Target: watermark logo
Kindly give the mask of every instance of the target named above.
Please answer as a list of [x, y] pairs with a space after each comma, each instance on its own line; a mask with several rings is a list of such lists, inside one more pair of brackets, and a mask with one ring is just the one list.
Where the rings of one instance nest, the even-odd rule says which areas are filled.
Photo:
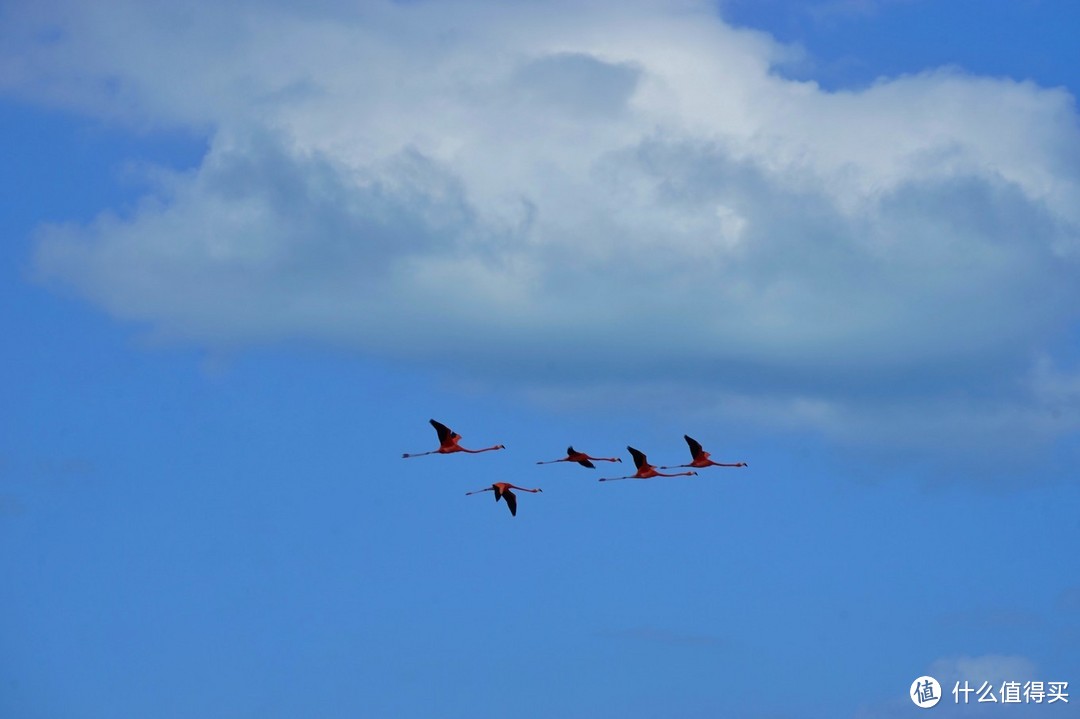
[[939, 683], [935, 678], [928, 676], [921, 676], [912, 683], [910, 693], [913, 703], [921, 708], [929, 708], [937, 705], [942, 696], [941, 687]]
[[[1002, 681], [996, 689], [993, 683], [986, 681], [972, 683], [968, 680], [957, 681], [951, 691], [954, 704], [985, 703], [1016, 704], [1052, 704], [1056, 703], [1069, 704], [1068, 681], [1052, 681], [1034, 680], [1022, 682], [1018, 681]], [[943, 699], [941, 684], [933, 677], [924, 675], [916, 679], [911, 685], [909, 695], [915, 705], [921, 708], [930, 708], [935, 706]]]

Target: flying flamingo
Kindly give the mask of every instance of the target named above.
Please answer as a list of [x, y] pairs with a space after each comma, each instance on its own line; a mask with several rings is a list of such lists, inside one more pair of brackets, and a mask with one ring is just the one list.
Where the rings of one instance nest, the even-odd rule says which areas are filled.
[[590, 460], [598, 461], [621, 462], [621, 458], [608, 458], [594, 457], [590, 456], [585, 453], [576, 451], [571, 445], [567, 450], [567, 457], [550, 461], [538, 461], [537, 464], [545, 464], [563, 462], [575, 462], [585, 467], [595, 469], [595, 467]]
[[710, 453], [704, 451], [700, 443], [687, 435], [683, 436], [688, 445], [692, 456], [692, 461], [690, 464], [678, 465], [667, 467], [662, 467], [659, 469], [667, 469], [681, 467], [690, 467], [703, 468], [709, 466], [734, 467], [744, 467], [748, 466], [746, 462], [728, 463], [721, 463], [710, 460]]
[[517, 489], [523, 491], [534, 493], [539, 493], [543, 490], [538, 488], [532, 489], [519, 487], [505, 482], [497, 482], [487, 488], [466, 493], [467, 496], [488, 491], [494, 491], [496, 502], [504, 498], [512, 516], [516, 516], [517, 502], [516, 496], [510, 489]]
[[403, 453], [402, 458], [408, 458], [422, 456], [438, 453], [439, 454], [448, 454], [458, 452], [477, 453], [505, 449], [504, 445], [499, 444], [491, 447], [480, 449], [467, 449], [458, 445], [461, 436], [444, 425], [431, 418], [429, 422], [434, 427], [438, 434], [440, 445], [438, 449], [427, 452], [416, 454]]
[[609, 481], [625, 479], [649, 479], [658, 476], [670, 477], [696, 475], [698, 472], [692, 471], [679, 473], [665, 474], [657, 471], [655, 467], [647, 462], [647, 458], [645, 454], [629, 446], [627, 448], [633, 457], [637, 470], [635, 474], [630, 476], [615, 478], [602, 478], [598, 481]]

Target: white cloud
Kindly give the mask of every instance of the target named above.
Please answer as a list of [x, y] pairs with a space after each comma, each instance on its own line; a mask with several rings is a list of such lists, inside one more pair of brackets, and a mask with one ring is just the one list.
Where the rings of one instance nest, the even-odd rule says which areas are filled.
[[311, 9], [232, 3], [182, 10], [163, 5], [62, 3], [7, 11], [0, 34], [0, 89], [138, 125], [201, 127], [211, 139], [203, 164], [190, 173], [161, 172], [156, 192], [126, 217], [105, 214], [88, 226], [43, 227], [36, 257], [38, 271], [124, 318], [148, 323], [158, 335], [221, 347], [299, 337], [346, 345], [380, 356], [442, 362], [544, 391], [697, 386], [722, 415], [741, 408], [762, 424], [789, 423], [853, 443], [887, 442], [932, 448], [946, 435], [1036, 441], [1077, 430], [1076, 411], [1047, 415], [1048, 393], [1072, 393], [1070, 382], [1047, 372], [1060, 335], [1075, 326], [1080, 305], [1080, 136], [1074, 99], [1062, 90], [941, 70], [884, 81], [862, 91], [832, 93], [769, 72], [793, 52], [759, 33], [729, 28], [703, 2], [547, 5], [468, 2], [323, 4]]
[[938, 659], [931, 665], [930, 674], [945, 686], [953, 687], [956, 681], [967, 681], [971, 684], [988, 682], [997, 687], [1006, 681], [1020, 681], [1043, 680], [1035, 664], [1026, 657], [1013, 655], [983, 655], [979, 656], [958, 656]]

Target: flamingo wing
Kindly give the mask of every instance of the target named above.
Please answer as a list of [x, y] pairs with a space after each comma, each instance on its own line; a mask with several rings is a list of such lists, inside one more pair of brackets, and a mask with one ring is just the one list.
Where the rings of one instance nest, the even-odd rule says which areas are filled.
[[439, 422], [431, 418], [428, 422], [434, 427], [437, 432], [440, 443], [445, 444], [450, 441], [460, 437], [446, 426]]
[[696, 459], [702, 455], [703, 449], [701, 444], [687, 435], [683, 435], [690, 449], [693, 458]]
[[577, 453], [576, 452], [572, 446], [567, 447], [567, 455], [568, 457], [572, 456]]
[[595, 466], [588, 458], [578, 461], [578, 464], [587, 468], [595, 469]]
[[517, 503], [515, 494], [510, 489], [504, 489], [502, 493], [507, 505], [511, 512], [512, 516], [516, 516]]
[[627, 448], [633, 458], [636, 467], [639, 469], [647, 464], [647, 458], [645, 454], [632, 447], [628, 446]]

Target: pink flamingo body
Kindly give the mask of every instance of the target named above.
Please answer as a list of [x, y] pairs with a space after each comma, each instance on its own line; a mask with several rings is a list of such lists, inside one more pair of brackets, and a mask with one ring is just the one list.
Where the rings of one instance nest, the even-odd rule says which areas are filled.
[[541, 493], [543, 489], [535, 488], [533, 489], [520, 487], [504, 482], [497, 482], [486, 488], [466, 493], [466, 496], [493, 490], [496, 502], [504, 498], [512, 516], [516, 516], [517, 502], [516, 496], [511, 489], [534, 493]]
[[567, 450], [567, 457], [555, 460], [547, 461], [538, 461], [537, 464], [546, 464], [564, 462], [572, 462], [577, 463], [587, 468], [596, 469], [590, 460], [594, 461], [621, 462], [621, 458], [610, 458], [594, 457], [590, 456], [585, 453], [576, 451], [571, 445]]
[[645, 454], [629, 446], [627, 448], [633, 458], [638, 471], [633, 475], [615, 478], [602, 478], [598, 481], [610, 481], [628, 479], [648, 479], [659, 476], [669, 477], [697, 475], [696, 471], [666, 474], [657, 471], [657, 468], [647, 462], [647, 458]]
[[469, 449], [462, 447], [458, 444], [461, 436], [436, 420], [430, 418], [429, 423], [435, 428], [441, 445], [438, 449], [427, 452], [414, 454], [404, 453], [401, 457], [406, 458], [423, 456], [433, 454], [449, 454], [458, 452], [477, 453], [505, 449], [504, 445], [499, 444], [494, 446], [480, 449]]
[[692, 462], [688, 464], [663, 467], [660, 469], [668, 469], [682, 467], [689, 467], [702, 468], [710, 466], [731, 467], [744, 467], [748, 466], [746, 462], [728, 463], [724, 463], [716, 462], [710, 459], [710, 453], [704, 451], [700, 443], [687, 435], [683, 436], [688, 445], [692, 456]]

